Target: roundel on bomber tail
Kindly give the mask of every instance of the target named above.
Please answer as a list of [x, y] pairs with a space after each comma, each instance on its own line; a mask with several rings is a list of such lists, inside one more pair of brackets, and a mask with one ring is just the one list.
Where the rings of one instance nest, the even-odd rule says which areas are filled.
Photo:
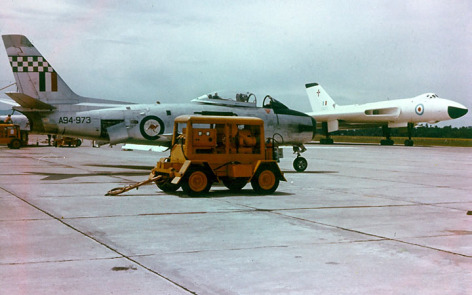
[[162, 120], [156, 116], [147, 116], [142, 119], [142, 120], [140, 124], [140, 131], [142, 135], [145, 139], [151, 140], [155, 140], [159, 138], [159, 135], [163, 133], [165, 128], [164, 124]]
[[418, 104], [415, 109], [416, 114], [421, 116], [421, 114], [422, 116], [424, 112], [424, 108], [423, 104]]

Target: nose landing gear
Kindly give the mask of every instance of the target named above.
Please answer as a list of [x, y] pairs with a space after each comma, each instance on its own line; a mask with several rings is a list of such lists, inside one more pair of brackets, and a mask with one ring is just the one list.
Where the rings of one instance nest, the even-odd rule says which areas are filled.
[[307, 160], [303, 157], [300, 154], [306, 151], [306, 147], [303, 145], [299, 145], [301, 146], [293, 146], [293, 152], [297, 154], [297, 156], [294, 160], [293, 163], [293, 167], [297, 172], [301, 172], [305, 171], [308, 165]]

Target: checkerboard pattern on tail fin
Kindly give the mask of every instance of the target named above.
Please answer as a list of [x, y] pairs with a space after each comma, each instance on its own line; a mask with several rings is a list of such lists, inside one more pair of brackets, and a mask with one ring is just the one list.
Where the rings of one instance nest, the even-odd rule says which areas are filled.
[[14, 75], [18, 89], [18, 92], [39, 100], [45, 103], [52, 104], [63, 104], [78, 103], [79, 97], [67, 85], [57, 73], [51, 65], [25, 36], [21, 35], [3, 35], [2, 37], [7, 53], [12, 71]]

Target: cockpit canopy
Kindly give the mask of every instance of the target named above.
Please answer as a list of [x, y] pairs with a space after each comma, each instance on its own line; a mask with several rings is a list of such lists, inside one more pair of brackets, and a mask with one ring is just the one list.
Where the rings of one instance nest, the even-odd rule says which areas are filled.
[[438, 98], [438, 95], [437, 95], [433, 93], [429, 93], [425, 95], [427, 96], [426, 97], [431, 99], [434, 98]]
[[225, 105], [242, 106], [247, 106], [245, 107], [251, 106], [256, 107], [257, 100], [255, 94], [248, 92], [221, 91], [216, 91], [198, 97], [198, 98], [192, 100], [192, 102], [195, 102], [209, 104]]
[[[257, 107], [257, 102], [256, 95], [250, 92], [219, 91], [215, 91], [198, 97], [192, 100], [192, 102], [200, 103], [205, 104], [210, 104], [227, 106], [244, 107]], [[262, 107], [266, 108], [270, 108], [276, 110], [288, 110], [289, 108], [285, 105], [279, 101], [273, 98], [269, 95], [267, 95], [263, 98]]]

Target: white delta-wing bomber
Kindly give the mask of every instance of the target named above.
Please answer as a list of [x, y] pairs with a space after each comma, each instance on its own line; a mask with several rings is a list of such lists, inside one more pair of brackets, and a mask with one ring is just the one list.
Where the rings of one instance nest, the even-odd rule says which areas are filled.
[[393, 141], [390, 137], [390, 128], [397, 128], [404, 127], [408, 128], [408, 138], [405, 142], [405, 146], [412, 146], [413, 142], [411, 138], [412, 129], [419, 123], [429, 123], [433, 124], [441, 121], [459, 118], [465, 115], [469, 111], [466, 107], [459, 103], [447, 99], [439, 98], [435, 93], [425, 93], [412, 98], [399, 99], [375, 102], [357, 105], [337, 105], [335, 102], [318, 83], [310, 83], [305, 85], [312, 109], [308, 114], [314, 118], [322, 129], [325, 136], [320, 142], [328, 144], [333, 143], [330, 133], [338, 130], [377, 127], [382, 127], [385, 139], [381, 141], [381, 145], [393, 145]]
[[16, 82], [17, 92], [5, 93], [17, 103], [13, 108], [26, 116], [30, 122], [32, 132], [43, 134], [53, 134], [90, 139], [100, 142], [113, 144], [124, 143], [170, 146], [173, 122], [178, 115], [217, 115], [258, 117], [264, 120], [266, 137], [272, 139], [277, 145], [292, 146], [297, 156], [294, 162], [294, 168], [298, 171], [305, 171], [308, 162], [299, 154], [306, 150], [303, 144], [313, 140], [316, 130], [316, 121], [307, 114], [290, 109], [279, 101], [267, 95], [263, 100], [262, 107], [258, 107], [255, 95], [248, 92], [238, 93], [231, 97], [216, 93], [204, 95], [184, 104], [138, 104], [129, 102], [83, 97], [73, 92], [51, 65], [24, 35], [3, 35], [2, 37]]

